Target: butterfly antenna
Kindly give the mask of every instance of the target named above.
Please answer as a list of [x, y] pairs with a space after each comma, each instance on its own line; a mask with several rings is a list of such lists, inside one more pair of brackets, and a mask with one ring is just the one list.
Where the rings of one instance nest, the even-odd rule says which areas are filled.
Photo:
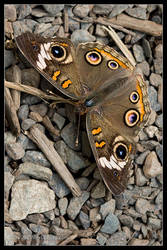
[[79, 133], [80, 127], [80, 123], [81, 117], [80, 119], [81, 116], [79, 112], [78, 123], [77, 130], [77, 134], [75, 144], [77, 148], [79, 141]]

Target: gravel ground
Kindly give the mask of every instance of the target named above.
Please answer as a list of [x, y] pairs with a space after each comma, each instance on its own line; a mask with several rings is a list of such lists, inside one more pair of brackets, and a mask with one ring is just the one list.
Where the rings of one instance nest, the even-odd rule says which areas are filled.
[[[64, 104], [58, 104], [55, 109], [50, 108], [46, 103], [37, 97], [23, 93], [21, 93], [17, 114], [21, 128], [21, 133], [17, 137], [11, 132], [9, 121], [6, 122], [5, 139], [5, 233], [4, 245], [32, 245], [36, 246], [63, 245], [85, 245], [118, 246], [122, 245], [137, 246], [162, 246], [162, 205], [163, 201], [162, 182], [162, 129], [163, 125], [162, 102], [162, 14], [163, 5], [158, 4], [131, 4], [127, 5], [99, 4], [55, 4], [51, 5], [23, 4], [5, 5], [5, 39], [6, 44], [5, 57], [6, 80], [13, 81], [14, 69], [20, 74], [20, 83], [43, 89], [51, 87], [46, 80], [41, 77], [37, 71], [23, 59], [18, 59], [13, 49], [8, 49], [12, 31], [17, 36], [22, 30], [29, 31], [48, 37], [57, 36], [70, 38], [75, 45], [85, 41], [99, 41], [118, 49], [108, 34], [104, 32], [98, 18], [104, 21], [118, 17], [125, 18], [125, 15], [136, 20], [136, 29], [126, 25], [120, 29], [114, 29], [135, 57], [139, 71], [143, 74], [147, 84], [150, 102], [152, 110], [148, 124], [139, 134], [136, 139], [137, 151], [127, 188], [122, 196], [116, 197], [109, 192], [102, 181], [90, 148], [85, 128], [85, 120], [82, 118], [81, 125], [80, 138], [78, 147], [75, 146], [76, 127], [72, 122], [76, 117], [70, 105]], [[80, 197], [74, 197], [70, 190], [53, 168], [51, 164], [37, 146], [25, 133], [34, 125], [40, 129], [53, 143], [55, 148], [72, 174], [82, 193]], [[50, 132], [42, 120], [47, 115], [55, 129], [60, 135]], [[140, 22], [151, 21], [141, 27]]]

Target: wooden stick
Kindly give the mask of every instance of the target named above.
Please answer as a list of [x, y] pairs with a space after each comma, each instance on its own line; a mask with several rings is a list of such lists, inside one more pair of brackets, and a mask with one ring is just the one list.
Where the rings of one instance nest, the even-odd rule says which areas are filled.
[[5, 105], [6, 117], [10, 127], [11, 127], [12, 132], [17, 136], [19, 135], [21, 131], [19, 121], [16, 113], [16, 109], [10, 93], [10, 90], [9, 89], [5, 87]]
[[78, 237], [78, 234], [76, 233], [69, 236], [69, 237], [57, 245], [62, 246], [67, 245], [69, 243], [73, 240]]
[[[20, 104], [20, 91], [13, 89], [11, 89], [11, 95], [17, 112], [18, 108], [19, 110]], [[20, 68], [16, 65], [14, 65], [13, 68], [13, 81], [16, 82], [21, 83], [21, 72]]]
[[68, 33], [69, 31], [69, 27], [68, 14], [67, 8], [65, 6], [64, 11], [64, 29], [65, 33]]
[[109, 28], [107, 28], [104, 26], [102, 26], [104, 30], [105, 29], [108, 32], [117, 45], [123, 53], [125, 56], [130, 62], [133, 66], [134, 68], [136, 64], [136, 62], [133, 56], [126, 46], [121, 40], [117, 34], [111, 27], [110, 25]]
[[69, 188], [73, 194], [75, 196], [79, 196], [81, 195], [81, 191], [79, 186], [76, 183], [73, 177], [65, 165], [61, 158], [56, 151], [53, 144], [38, 128], [34, 126], [32, 126], [27, 134], [27, 135], [41, 150], [45, 155], [47, 158], [51, 163], [54, 168], [58, 173]]
[[53, 126], [48, 116], [46, 114], [43, 118], [42, 122], [44, 125], [48, 130], [48, 131], [57, 136], [60, 136], [60, 131]]
[[40, 98], [44, 101], [46, 102], [46, 100], [52, 100], [57, 103], [68, 103], [72, 105], [74, 105], [75, 104], [71, 101], [67, 99], [61, 98], [60, 96], [53, 94], [47, 94], [39, 89], [35, 88], [31, 86], [21, 84], [13, 82], [7, 81], [5, 79], [5, 87], [6, 87], [20, 91], [36, 96]]
[[161, 36], [162, 34], [162, 30], [163, 28], [161, 24], [158, 24], [152, 21], [146, 20], [142, 20], [135, 18], [129, 16], [125, 14], [121, 14], [116, 17], [110, 19], [106, 19], [113, 24], [120, 25], [124, 27], [139, 31], [145, 33], [146, 33], [153, 36]]

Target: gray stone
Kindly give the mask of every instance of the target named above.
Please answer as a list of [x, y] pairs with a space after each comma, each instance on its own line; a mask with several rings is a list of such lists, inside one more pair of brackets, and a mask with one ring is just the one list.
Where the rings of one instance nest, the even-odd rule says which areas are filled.
[[119, 226], [119, 221], [117, 217], [112, 213], [109, 213], [107, 217], [106, 216], [104, 224], [101, 228], [100, 231], [104, 233], [111, 234], [112, 234], [118, 230]]
[[22, 159], [23, 162], [29, 161], [33, 163], [41, 165], [46, 167], [50, 167], [51, 165], [50, 163], [46, 158], [42, 152], [34, 151], [27, 150], [24, 157]]
[[156, 146], [156, 151], [157, 155], [159, 158], [161, 162], [162, 165], [163, 163], [163, 148], [162, 144], [160, 144]]
[[21, 133], [17, 138], [17, 142], [22, 145], [22, 146], [24, 150], [27, 149], [33, 149], [34, 150], [38, 148], [36, 146], [28, 137]]
[[157, 127], [162, 129], [163, 127], [163, 114], [159, 114], [161, 115], [158, 115], [155, 121], [155, 123], [157, 126]]
[[14, 52], [10, 50], [6, 50], [5, 48], [4, 58], [5, 64], [5, 68], [7, 68], [12, 65], [15, 59], [13, 53]]
[[68, 124], [63, 128], [61, 132], [61, 136], [67, 145], [72, 149], [76, 150], [80, 150], [81, 146], [80, 140], [79, 139], [79, 143], [77, 147], [75, 141], [76, 143], [77, 128], [72, 124], [74, 123], [70, 123]]
[[138, 198], [136, 202], [135, 207], [136, 211], [141, 214], [147, 214], [145, 213], [149, 211], [152, 210], [150, 204], [150, 202], [145, 199], [141, 198]]
[[88, 188], [89, 182], [90, 182], [88, 178], [84, 177], [80, 177], [76, 179], [76, 182], [79, 186], [81, 190], [86, 190]]
[[83, 18], [87, 16], [90, 10], [90, 8], [88, 4], [77, 4], [73, 9], [73, 14], [74, 12], [75, 16], [77, 16], [81, 18]]
[[156, 198], [155, 200], [155, 204], [163, 204], [163, 191], [159, 192], [159, 193]]
[[41, 104], [31, 105], [30, 108], [31, 111], [39, 113], [43, 118], [47, 113], [48, 109], [48, 106], [46, 104], [42, 103]]
[[149, 76], [150, 72], [150, 67], [147, 61], [144, 61], [140, 63], [136, 66], [140, 68], [145, 76]]
[[104, 184], [101, 180], [96, 186], [92, 188], [91, 193], [91, 197], [95, 199], [101, 198], [106, 196], [105, 195], [106, 189]]
[[61, 178], [62, 177], [58, 177], [60, 176], [58, 175], [54, 173], [53, 173], [51, 181], [48, 182], [49, 185], [54, 191], [59, 198], [62, 198], [70, 193], [70, 190], [69, 189]]
[[162, 59], [163, 58], [159, 57], [155, 59], [154, 60], [154, 65], [155, 73], [160, 74], [162, 74], [163, 70]]
[[15, 182], [15, 183], [12, 188], [11, 203], [9, 212], [12, 219], [15, 220], [20, 220], [25, 219], [28, 214], [37, 213], [41, 213], [55, 208], [55, 195], [53, 191], [54, 190], [49, 189], [47, 184], [44, 182], [36, 181], [38, 180], [22, 180]]
[[131, 216], [126, 215], [122, 214], [124, 215], [120, 215], [119, 218], [120, 222], [125, 226], [132, 227], [134, 222], [134, 221]]
[[159, 219], [149, 217], [148, 220], [148, 225], [152, 227], [153, 230], [157, 230], [162, 228], [162, 221]]
[[150, 152], [151, 151], [147, 150], [145, 151], [139, 155], [135, 161], [136, 163], [142, 165], [143, 164], [146, 157]]
[[104, 246], [107, 240], [107, 239], [102, 233], [98, 232], [97, 235], [96, 240], [98, 241], [99, 245], [100, 245]]
[[35, 233], [39, 235], [48, 234], [49, 232], [49, 228], [45, 226], [41, 225], [33, 224], [35, 223], [31, 223], [30, 222], [29, 227], [33, 233]]
[[74, 220], [79, 213], [81, 208], [86, 201], [89, 197], [90, 193], [89, 195], [89, 192], [85, 191], [83, 191], [81, 195], [82, 196], [77, 197], [73, 197], [70, 201], [69, 205], [67, 209], [67, 213], [69, 218], [72, 220]]
[[45, 234], [47, 235], [43, 234], [45, 235], [41, 235], [41, 246], [57, 246], [58, 245], [58, 241], [57, 236], [56, 236], [52, 234]]
[[135, 177], [136, 181], [136, 185], [139, 186], [144, 186], [148, 181], [148, 180], [144, 175], [142, 169], [138, 168], [137, 167], [136, 174], [136, 179]]
[[93, 8], [93, 12], [96, 14], [103, 15], [108, 15], [112, 10], [115, 5], [113, 4], [95, 4]]
[[162, 169], [163, 169], [159, 161], [158, 160], [158, 159], [155, 152], [153, 151], [151, 152], [150, 152], [146, 158], [145, 163], [143, 168], [144, 174], [147, 178], [152, 178], [157, 176], [161, 174], [162, 174]]
[[54, 17], [50, 16], [43, 16], [45, 17], [38, 18], [38, 22], [41, 23], [51, 23], [56, 19]]
[[16, 8], [14, 4], [5, 4], [4, 7], [4, 18], [8, 19], [10, 21], [14, 22], [15, 21], [17, 17]]
[[27, 162], [23, 163], [19, 165], [19, 169], [16, 171], [15, 176], [17, 176], [21, 174], [27, 175], [40, 180], [50, 181], [52, 177], [52, 171], [48, 168], [42, 166], [38, 164], [35, 164], [31, 162]]
[[145, 60], [143, 48], [139, 45], [138, 44], [134, 44], [133, 47], [133, 51], [136, 61], [139, 62], [139, 63], [144, 61]]
[[152, 109], [157, 112], [158, 111], [161, 109], [160, 105], [157, 101], [157, 92], [153, 86], [149, 86], [148, 89], [148, 95], [150, 103]]
[[18, 21], [19, 19], [23, 19], [27, 16], [30, 15], [32, 10], [30, 4], [21, 4], [19, 8], [19, 10]]
[[17, 21], [13, 22], [13, 27], [14, 33], [16, 37], [20, 35], [24, 32], [32, 32], [31, 28], [27, 26], [23, 20], [19, 21]]
[[18, 114], [19, 119], [24, 120], [28, 118], [29, 110], [29, 108], [27, 104], [23, 105], [22, 105], [19, 107]]
[[142, 45], [144, 52], [145, 56], [151, 61], [152, 61], [152, 52], [149, 41], [147, 39], [143, 38], [142, 41]]
[[16, 141], [16, 136], [13, 135], [11, 131], [6, 131], [5, 134], [4, 139], [4, 143], [7, 144], [15, 143]]
[[89, 216], [85, 213], [82, 211], [81, 210], [78, 217], [84, 229], [88, 229], [90, 227], [90, 223]]
[[41, 34], [46, 31], [53, 26], [52, 25], [51, 23], [38, 23], [40, 24], [36, 25], [34, 32], [34, 34]]
[[116, 4], [113, 8], [111, 12], [108, 17], [111, 18], [112, 18], [118, 15], [128, 8], [129, 8], [129, 5], [127, 4]]
[[155, 49], [155, 58], [163, 58], [163, 48], [162, 44], [158, 44]]
[[134, 36], [132, 36], [131, 41], [132, 46], [134, 44], [135, 44], [141, 40], [141, 39], [146, 35], [142, 32], [135, 31], [136, 35]]
[[41, 33], [41, 37], [42, 36], [46, 38], [49, 38], [55, 36], [56, 36], [56, 31], [57, 33], [60, 27], [60, 26], [61, 25], [57, 24], [52, 26], [51, 27], [46, 29], [45, 31]]
[[115, 199], [110, 199], [110, 200], [101, 205], [100, 208], [99, 212], [101, 215], [103, 220], [104, 220], [106, 216], [110, 213], [114, 213], [115, 211]]
[[91, 35], [87, 30], [83, 30], [79, 29], [77, 30], [76, 30], [73, 32], [71, 36], [71, 40], [75, 45], [76, 46], [80, 43], [88, 42], [92, 42], [96, 40], [95, 36]]
[[58, 201], [58, 205], [60, 212], [60, 213], [63, 217], [66, 213], [67, 208], [68, 204], [68, 201], [66, 197], [62, 198], [61, 197]]
[[108, 240], [107, 239], [106, 246], [125, 246], [127, 245], [126, 234], [123, 232], [118, 232], [114, 233]]
[[52, 16], [55, 16], [64, 9], [64, 4], [42, 4], [43, 8]]
[[23, 120], [21, 124], [21, 128], [24, 130], [27, 130], [33, 126], [33, 125], [37, 122], [29, 118], [26, 118], [28, 119]]
[[69, 30], [73, 32], [73, 31], [78, 30], [79, 30], [80, 26], [79, 22], [78, 22], [74, 20], [69, 17]]
[[14, 160], [18, 160], [22, 158], [23, 156], [24, 158], [25, 152], [25, 151], [22, 146], [22, 145], [16, 142], [14, 143], [6, 144], [6, 148], [5, 148], [7, 153], [9, 156], [10, 157]]
[[22, 243], [23, 241], [25, 245], [30, 245], [32, 240], [32, 232], [28, 227], [26, 224], [21, 221], [17, 221], [16, 224], [17, 226], [20, 230], [22, 235], [21, 239]]
[[39, 97], [30, 95], [26, 95], [25, 97], [24, 93], [21, 97], [21, 104], [26, 104], [30, 105], [35, 104], [40, 102], [41, 100]]
[[13, 184], [15, 177], [9, 172], [5, 172], [4, 175], [4, 184], [5, 198], [7, 198], [8, 200], [9, 192]]
[[136, 7], [134, 8], [129, 8], [125, 10], [126, 13], [131, 16], [134, 17], [141, 19], [147, 19], [146, 10], [146, 9], [140, 7]]
[[151, 73], [150, 77], [150, 81], [151, 85], [154, 85], [152, 86], [157, 87], [162, 84], [162, 78], [159, 74]]
[[15, 240], [15, 236], [14, 233], [10, 227], [5, 227], [4, 230], [4, 245], [6, 246], [10, 246], [14, 245]]
[[40, 8], [36, 7], [38, 8], [33, 8], [32, 10], [32, 14], [31, 12], [32, 16], [34, 16], [40, 18], [46, 16], [48, 16], [48, 13], [44, 10], [41, 8]]
[[55, 112], [53, 116], [52, 121], [56, 123], [57, 127], [60, 129], [62, 129], [65, 123], [65, 118], [63, 117], [59, 114]]

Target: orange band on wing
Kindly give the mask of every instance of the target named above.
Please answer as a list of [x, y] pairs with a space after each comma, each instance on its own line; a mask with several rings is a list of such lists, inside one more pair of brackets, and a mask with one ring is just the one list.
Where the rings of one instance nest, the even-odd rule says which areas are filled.
[[59, 44], [65, 47], [68, 47], [68, 44], [64, 43], [61, 43]]
[[96, 142], [95, 144], [96, 148], [100, 148], [104, 147], [106, 143], [104, 142], [106, 141], [101, 141], [100, 143]]
[[93, 129], [92, 132], [93, 135], [97, 135], [101, 133], [102, 131], [101, 127], [96, 128], [98, 129]]
[[70, 84], [72, 84], [71, 80], [67, 80], [62, 83], [62, 88], [66, 89], [67, 88], [68, 88]]
[[124, 68], [127, 68], [125, 69], [130, 68], [128, 66], [115, 57], [110, 54], [110, 53], [103, 50], [101, 50], [97, 48], [94, 49], [96, 50], [103, 55], [109, 57], [109, 59], [114, 60], [121, 66]]
[[145, 113], [143, 101], [143, 96], [141, 88], [139, 83], [137, 80], [137, 86], [136, 84], [137, 91], [140, 97], [139, 99], [140, 109], [140, 121], [142, 122], [143, 121], [143, 117]]
[[129, 147], [129, 151], [130, 153], [132, 149], [132, 145], [130, 143]]
[[56, 81], [58, 76], [60, 75], [60, 70], [55, 72], [54, 73], [52, 77], [52, 79]]

